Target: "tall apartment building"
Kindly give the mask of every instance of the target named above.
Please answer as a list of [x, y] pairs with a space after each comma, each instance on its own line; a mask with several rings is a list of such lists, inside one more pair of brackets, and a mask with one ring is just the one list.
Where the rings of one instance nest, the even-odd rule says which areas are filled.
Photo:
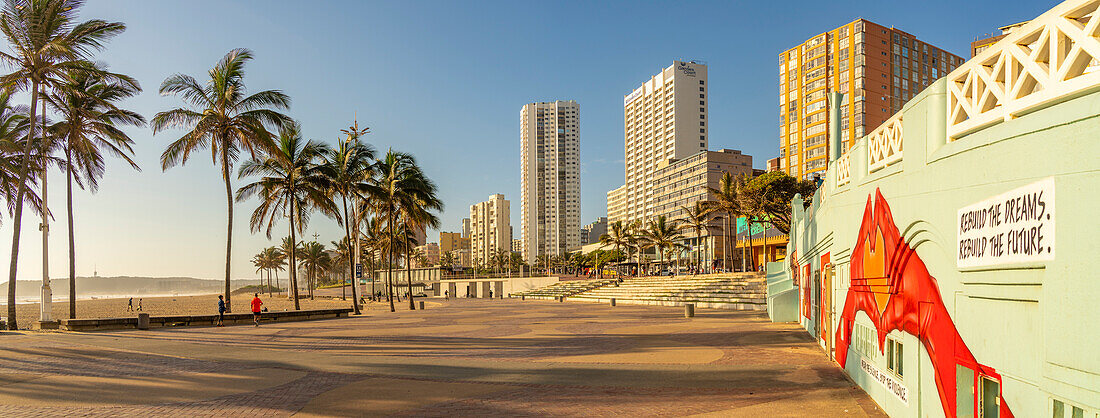
[[580, 232], [581, 240], [580, 246], [599, 242], [601, 236], [607, 233], [608, 221], [608, 217], [599, 217], [593, 222], [582, 227]]
[[429, 267], [439, 265], [441, 255], [439, 243], [427, 243], [427, 244], [416, 246], [414, 250], [424, 256], [426, 263], [422, 263], [414, 259], [413, 267], [420, 268]]
[[542, 255], [558, 256], [579, 245], [580, 208], [579, 155], [579, 105], [574, 100], [532, 103], [523, 106], [520, 113], [521, 161], [521, 253], [525, 261], [531, 262]]
[[858, 139], [877, 127], [901, 109], [906, 102], [935, 80], [945, 75], [963, 62], [962, 58], [919, 40], [915, 36], [895, 28], [888, 28], [860, 18], [844, 25], [813, 37], [801, 44], [782, 52], [779, 57], [780, 117], [780, 162], [783, 170], [793, 176], [807, 178], [824, 171], [827, 165], [827, 93], [835, 91], [842, 93], [840, 118], [842, 154]]
[[501, 194], [494, 194], [486, 201], [470, 206], [470, 220], [471, 258], [473, 263], [483, 266], [489, 265], [492, 256], [501, 249], [511, 252], [512, 239], [510, 221], [510, 202]]
[[462, 218], [462, 233], [461, 237], [469, 239], [471, 231], [471, 222], [469, 218]]
[[626, 220], [626, 201], [627, 189], [625, 185], [607, 192], [607, 202], [608, 222], [612, 223]]
[[470, 238], [462, 238], [461, 233], [453, 232], [440, 232], [440, 240], [439, 245], [441, 254], [445, 254], [451, 252], [462, 249], [470, 249]]
[[696, 62], [673, 61], [673, 64], [643, 83], [624, 97], [624, 124], [625, 182], [623, 191], [613, 196], [609, 193], [609, 218], [612, 197], [623, 200], [624, 212], [613, 219], [629, 221], [648, 218], [654, 215], [652, 181], [658, 164], [669, 159], [680, 159], [706, 150], [708, 141], [707, 92], [707, 65]]

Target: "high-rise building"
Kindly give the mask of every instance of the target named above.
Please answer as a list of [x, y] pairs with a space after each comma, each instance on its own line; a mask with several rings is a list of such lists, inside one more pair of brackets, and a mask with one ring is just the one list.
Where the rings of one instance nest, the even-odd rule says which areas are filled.
[[481, 266], [488, 266], [493, 255], [502, 249], [510, 252], [512, 241], [510, 219], [510, 202], [501, 194], [495, 194], [490, 196], [488, 201], [475, 204], [470, 207], [471, 245], [471, 258], [474, 263]]
[[469, 239], [471, 231], [471, 222], [469, 218], [462, 218], [462, 233], [461, 237]]
[[[674, 61], [672, 65], [666, 68], [624, 96], [624, 123], [625, 185], [609, 194], [609, 217], [613, 221], [623, 220], [628, 221], [649, 219], [653, 214], [653, 204], [654, 194], [651, 188], [654, 174], [658, 163], [671, 159], [680, 159], [706, 150], [708, 141], [707, 93], [707, 65], [697, 62]], [[612, 213], [612, 198], [621, 199], [621, 212]]]
[[593, 244], [594, 243], [599, 242], [601, 236], [607, 233], [608, 219], [607, 217], [599, 217], [593, 222], [582, 227], [581, 230], [581, 245]]
[[607, 205], [608, 219], [609, 223], [626, 220], [626, 196], [627, 190], [625, 185], [607, 192]]
[[1008, 35], [1014, 30], [1023, 26], [1027, 21], [1016, 23], [1016, 24], [1005, 26], [999, 28], [1001, 35], [996, 35], [990, 34], [977, 39], [971, 43], [971, 53], [970, 58], [974, 57], [1000, 40]]
[[445, 254], [457, 250], [470, 248], [470, 238], [463, 238], [460, 233], [454, 232], [440, 232], [440, 241], [439, 245], [441, 254]]
[[813, 37], [801, 44], [782, 52], [779, 56], [780, 117], [780, 163], [783, 170], [793, 176], [807, 178], [824, 172], [827, 165], [827, 92], [839, 92], [844, 94], [840, 104], [841, 153], [845, 152], [854, 142], [890, 118], [910, 99], [935, 80], [945, 75], [963, 62], [962, 58], [919, 40], [915, 36], [895, 28], [888, 28], [860, 18], [844, 25]]
[[522, 253], [522, 240], [520, 239], [513, 239], [512, 242], [512, 252], [515, 253]]
[[579, 245], [580, 206], [579, 157], [579, 105], [574, 100], [532, 103], [523, 106], [520, 113], [521, 161], [521, 238], [523, 259], [530, 262], [543, 255], [558, 256]]
[[429, 267], [439, 265], [441, 255], [439, 243], [429, 243], [413, 248], [417, 253], [421, 254], [424, 258], [423, 262], [415, 259], [413, 265], [418, 268]]

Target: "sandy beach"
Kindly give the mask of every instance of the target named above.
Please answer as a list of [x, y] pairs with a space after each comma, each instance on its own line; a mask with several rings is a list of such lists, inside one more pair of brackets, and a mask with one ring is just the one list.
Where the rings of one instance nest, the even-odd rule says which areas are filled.
[[[217, 310], [217, 294], [209, 295], [153, 297], [141, 299], [142, 311], [154, 315], [184, 315], [215, 314]], [[134, 313], [127, 310], [128, 298], [77, 300], [77, 318], [129, 317], [135, 315], [140, 299], [134, 298]], [[39, 320], [39, 303], [16, 304], [18, 325], [22, 329], [29, 329]], [[332, 298], [302, 299], [300, 303], [302, 309], [323, 309], [351, 307], [351, 300], [344, 301], [338, 297]], [[293, 310], [293, 304], [290, 299], [277, 294], [269, 297], [265, 294], [260, 296], [267, 308], [272, 311]], [[233, 294], [232, 299], [232, 312], [237, 313], [248, 312], [252, 294]], [[53, 319], [68, 318], [68, 300], [53, 301]], [[367, 309], [388, 309], [388, 303], [368, 303]], [[0, 307], [0, 316], [7, 316], [7, 306], [3, 303]]]

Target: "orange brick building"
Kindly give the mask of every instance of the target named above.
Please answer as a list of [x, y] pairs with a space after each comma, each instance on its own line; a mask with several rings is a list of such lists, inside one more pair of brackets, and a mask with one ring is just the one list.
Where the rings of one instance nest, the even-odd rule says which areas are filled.
[[836, 91], [844, 94], [841, 107], [842, 153], [857, 139], [868, 133], [898, 111], [905, 103], [932, 82], [948, 73], [963, 62], [962, 58], [920, 40], [907, 32], [879, 25], [863, 19], [859, 19], [819, 35], [779, 54], [780, 108], [780, 168], [792, 176], [807, 178], [824, 172], [827, 165], [827, 94]]

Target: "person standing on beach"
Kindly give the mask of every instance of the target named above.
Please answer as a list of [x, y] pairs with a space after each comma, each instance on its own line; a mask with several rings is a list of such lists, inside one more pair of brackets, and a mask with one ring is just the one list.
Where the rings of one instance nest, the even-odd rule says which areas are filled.
[[258, 297], [258, 293], [254, 293], [254, 298], [251, 302], [251, 309], [254, 316], [254, 323], [257, 328], [259, 324], [258, 321], [261, 315], [261, 308], [263, 304], [262, 300]]
[[226, 308], [224, 300], [223, 295], [218, 295], [218, 315], [219, 313], [218, 320], [216, 326], [220, 327], [225, 325], [223, 323], [224, 315]]
[[140, 298], [139, 299], [138, 307], [137, 309], [138, 311], [142, 311], [143, 310], [142, 301], [144, 299]]
[[131, 297], [128, 302], [128, 311], [133, 311], [133, 298]]

